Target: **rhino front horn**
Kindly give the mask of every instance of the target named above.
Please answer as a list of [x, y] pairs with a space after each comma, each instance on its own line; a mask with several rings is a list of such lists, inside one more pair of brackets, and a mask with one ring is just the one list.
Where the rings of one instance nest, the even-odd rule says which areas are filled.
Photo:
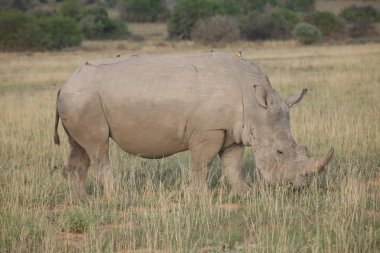
[[334, 149], [332, 148], [330, 148], [330, 149], [326, 156], [318, 158], [315, 161], [310, 168], [308, 172], [310, 172], [307, 174], [315, 174], [323, 171], [324, 168], [328, 165], [332, 158], [334, 153]]

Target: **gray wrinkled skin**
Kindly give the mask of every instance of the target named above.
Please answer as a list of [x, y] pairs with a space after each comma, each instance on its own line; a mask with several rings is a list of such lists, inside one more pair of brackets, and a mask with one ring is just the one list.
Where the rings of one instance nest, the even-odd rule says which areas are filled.
[[307, 182], [311, 176], [322, 170], [329, 162], [333, 154], [333, 149], [323, 158], [308, 158], [306, 147], [298, 146], [291, 134], [289, 120], [289, 108], [301, 100], [306, 91], [304, 90], [287, 99], [282, 99], [272, 87], [265, 73], [256, 65], [242, 58], [227, 54], [210, 52], [206, 54], [191, 56], [174, 56], [136, 55], [88, 62], [80, 67], [59, 90], [57, 98], [55, 133], [55, 143], [60, 144], [57, 129], [60, 117], [68, 137], [71, 150], [64, 175], [69, 181], [71, 195], [74, 199], [85, 195], [84, 186], [88, 168], [91, 162], [98, 181], [104, 184], [106, 196], [112, 194], [114, 182], [109, 156], [109, 138], [113, 139], [122, 149], [131, 154], [146, 158], [161, 158], [186, 150], [190, 150], [190, 180], [195, 192], [207, 192], [207, 177], [210, 165], [215, 157], [219, 155], [223, 172], [231, 186], [232, 195], [243, 193], [249, 189], [242, 178], [242, 165], [244, 146], [252, 146], [257, 166], [265, 180], [271, 182], [291, 182], [297, 187]]

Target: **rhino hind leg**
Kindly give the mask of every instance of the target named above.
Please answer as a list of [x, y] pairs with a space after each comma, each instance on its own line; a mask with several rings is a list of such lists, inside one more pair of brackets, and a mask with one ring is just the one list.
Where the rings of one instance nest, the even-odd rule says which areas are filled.
[[239, 145], [237, 146], [229, 147], [220, 152], [219, 154], [221, 161], [221, 165], [223, 173], [226, 176], [227, 180], [231, 187], [231, 195], [240, 195], [246, 193], [249, 189], [248, 185], [245, 182], [243, 178], [243, 169], [242, 165], [244, 150], [244, 146]]
[[209, 193], [208, 186], [208, 173], [213, 160], [219, 152], [223, 144], [225, 135], [224, 131], [220, 130], [213, 131], [207, 131], [203, 133], [195, 134], [191, 137], [190, 142], [190, 172], [189, 170], [190, 177], [190, 181], [191, 187], [193, 187], [192, 191], [199, 195], [203, 195]]
[[93, 168], [96, 181], [104, 186], [104, 196], [109, 197], [113, 189], [114, 179], [110, 164], [109, 153], [109, 142], [110, 130], [100, 97], [98, 94], [86, 94], [86, 96], [82, 95], [81, 99], [75, 99], [76, 103], [72, 107], [76, 108], [66, 113], [62, 122], [65, 129], [69, 136], [83, 149], [90, 160]]
[[70, 202], [75, 202], [81, 199], [86, 199], [85, 186], [85, 182], [88, 168], [90, 164], [90, 160], [88, 155], [84, 149], [69, 135], [70, 152], [67, 165], [63, 172], [63, 176], [67, 179], [69, 183], [70, 195]]
[[110, 162], [109, 153], [109, 143], [108, 138], [105, 142], [95, 143], [86, 149], [90, 157], [94, 170], [95, 179], [97, 183], [103, 185], [104, 191], [104, 195], [108, 198], [112, 196], [114, 192], [115, 188], [115, 182], [113, 173]]

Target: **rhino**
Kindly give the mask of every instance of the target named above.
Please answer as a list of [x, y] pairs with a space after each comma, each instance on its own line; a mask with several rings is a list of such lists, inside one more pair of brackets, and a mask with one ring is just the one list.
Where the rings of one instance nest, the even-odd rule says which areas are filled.
[[84, 184], [90, 162], [93, 166], [96, 179], [103, 184], [106, 196], [111, 191], [114, 184], [114, 176], [111, 168], [109, 154], [109, 138], [111, 138], [127, 153], [145, 158], [158, 159], [180, 152], [189, 150], [189, 177], [190, 185], [196, 192], [207, 192], [208, 172], [213, 159], [218, 155], [221, 161], [221, 168], [230, 186], [232, 194], [241, 194], [250, 189], [244, 179], [242, 168], [243, 155], [245, 146], [251, 146], [257, 168], [265, 181], [270, 183], [289, 182], [296, 188], [308, 183], [312, 176], [323, 170], [332, 158], [334, 150], [332, 148], [324, 157], [309, 157], [307, 148], [296, 143], [291, 133], [288, 110], [302, 99], [307, 90], [303, 89], [294, 95], [284, 99], [273, 89], [267, 76], [258, 65], [239, 56], [227, 53], [209, 52], [209, 53], [187, 56], [152, 55], [144, 54], [90, 61], [80, 66], [62, 86], [58, 92], [56, 104], [56, 114], [54, 139], [56, 144], [60, 144], [57, 128], [61, 119], [70, 147], [70, 153], [63, 174], [69, 181], [71, 195], [78, 197], [85, 195]]

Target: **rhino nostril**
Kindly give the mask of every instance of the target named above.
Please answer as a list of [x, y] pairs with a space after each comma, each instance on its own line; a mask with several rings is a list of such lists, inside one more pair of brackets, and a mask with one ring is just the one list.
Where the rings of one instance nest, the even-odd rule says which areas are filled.
[[283, 152], [284, 151], [279, 150], [275, 151], [278, 153], [276, 154], [281, 154], [282, 156]]

